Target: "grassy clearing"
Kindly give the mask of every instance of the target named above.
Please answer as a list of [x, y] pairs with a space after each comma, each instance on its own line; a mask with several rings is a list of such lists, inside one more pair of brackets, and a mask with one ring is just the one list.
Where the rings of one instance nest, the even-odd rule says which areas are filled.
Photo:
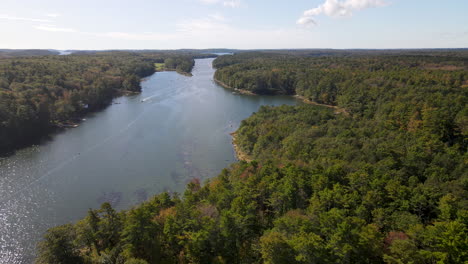
[[155, 63], [156, 72], [157, 71], [163, 71], [165, 68], [165, 64], [163, 63]]

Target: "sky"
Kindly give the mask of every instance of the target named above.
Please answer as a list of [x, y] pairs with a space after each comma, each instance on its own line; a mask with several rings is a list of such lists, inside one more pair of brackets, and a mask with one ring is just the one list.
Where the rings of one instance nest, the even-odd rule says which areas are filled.
[[154, 49], [210, 48], [259, 49], [277, 49], [328, 48], [341, 49], [358, 48], [369, 49], [420, 48], [468, 48], [468, 0], [248, 0], [48, 0], [0, 0], [0, 49]]

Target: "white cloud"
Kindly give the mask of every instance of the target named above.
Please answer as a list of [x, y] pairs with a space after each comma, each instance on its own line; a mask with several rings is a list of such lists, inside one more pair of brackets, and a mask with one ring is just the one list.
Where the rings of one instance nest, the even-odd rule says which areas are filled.
[[39, 30], [55, 32], [75, 32], [77, 31], [71, 28], [65, 28], [57, 27], [54, 25], [41, 25], [33, 27]]
[[[45, 23], [40, 25], [32, 26], [36, 29], [39, 30], [55, 32], [75, 32], [77, 31], [71, 28], [57, 27], [58, 26], [51, 24], [55, 22], [54, 21], [50, 19], [44, 19], [32, 18], [15, 16], [7, 15], [0, 15], [0, 19], [10, 20], [17, 21], [21, 21], [34, 22]], [[59, 14], [51, 13], [43, 15], [51, 18], [55, 18], [61, 15]], [[49, 24], [44, 24], [47, 23]]]
[[325, 0], [325, 2], [317, 7], [305, 11], [301, 17], [297, 20], [297, 24], [304, 25], [309, 25], [316, 24], [315, 17], [322, 14], [332, 17], [349, 16], [353, 15], [353, 11], [357, 11], [369, 8], [382, 7], [388, 4], [383, 0], [346, 0], [342, 1], [338, 0]]
[[[179, 48], [233, 47], [246, 49], [251, 48], [285, 48], [296, 47], [297, 43], [301, 43], [300, 48], [308, 47], [311, 42], [311, 35], [309, 31], [295, 28], [277, 29], [266, 29], [240, 28], [229, 24], [224, 17], [218, 14], [214, 14], [201, 18], [180, 21], [176, 25], [176, 30], [169, 33], [155, 33], [147, 32], [143, 33], [123, 32], [115, 32], [93, 33], [79, 32], [84, 35], [99, 37], [99, 43], [108, 43], [109, 39], [115, 45], [119, 45], [131, 41], [141, 48], [147, 48], [149, 47], [174, 49]], [[112, 39], [118, 39], [123, 41], [116, 41]], [[256, 41], [244, 41], [253, 39]]]
[[102, 32], [91, 32], [79, 31], [72, 28], [61, 27], [51, 24], [42, 24], [38, 26], [34, 26], [35, 29], [53, 32], [71, 32], [91, 36], [125, 40], [148, 41], [158, 41], [177, 40], [188, 39], [200, 35], [218, 34], [230, 28], [226, 23], [226, 19], [219, 12], [202, 18], [187, 20], [183, 20], [176, 24], [176, 29], [173, 33], [139, 32], [122, 32], [118, 31]]
[[201, 2], [205, 4], [221, 4], [226, 7], [236, 8], [241, 6], [242, 3], [241, 0], [198, 0]]
[[316, 25], [316, 23], [313, 17], [311, 16], [303, 16], [297, 20], [297, 24], [304, 25]]
[[36, 22], [42, 22], [44, 23], [51, 22], [50, 20], [46, 19], [29, 18], [23, 17], [14, 16], [6, 15], [0, 15], [0, 19], [11, 20], [21, 21]]

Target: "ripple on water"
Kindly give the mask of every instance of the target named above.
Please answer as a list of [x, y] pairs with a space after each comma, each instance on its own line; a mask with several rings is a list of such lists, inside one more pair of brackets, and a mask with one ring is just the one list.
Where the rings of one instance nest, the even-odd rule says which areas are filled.
[[[13, 264], [26, 263], [32, 263], [36, 246], [36, 240], [31, 238], [37, 238], [42, 236], [42, 231], [47, 229], [51, 223], [49, 222], [54, 217], [49, 215], [49, 221], [45, 220], [44, 213], [50, 213], [47, 206], [53, 202], [52, 195], [49, 191], [41, 192], [30, 189], [12, 199], [5, 201], [0, 204], [0, 259], [0, 263], [9, 263]], [[44, 203], [44, 201], [49, 201], [49, 203]], [[27, 254], [23, 253], [30, 252]]]
[[[40, 151], [39, 147], [34, 146], [29, 148], [18, 151], [11, 157], [5, 157], [0, 159], [0, 263], [16, 264], [19, 263], [32, 263], [36, 246], [37, 239], [41, 237], [44, 230], [54, 223], [54, 217], [50, 215], [49, 208], [54, 202], [54, 195], [47, 187], [40, 183], [32, 184], [48, 169], [44, 167], [44, 156], [40, 159], [34, 158]], [[46, 215], [50, 217], [43, 217]]]

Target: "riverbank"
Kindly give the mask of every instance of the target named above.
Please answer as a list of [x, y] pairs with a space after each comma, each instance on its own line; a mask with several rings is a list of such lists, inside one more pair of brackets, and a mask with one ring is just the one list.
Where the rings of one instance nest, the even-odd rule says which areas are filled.
[[240, 148], [236, 143], [237, 130], [236, 132], [230, 133], [230, 134], [232, 138], [232, 143], [235, 155], [238, 160], [241, 161], [251, 162], [253, 159], [248, 156], [250, 155], [248, 155], [240, 149]]
[[[299, 95], [294, 95], [292, 96], [296, 98], [307, 104], [326, 107], [328, 108], [335, 109], [334, 113], [337, 114], [343, 114], [347, 116], [351, 115], [347, 111], [346, 109], [338, 107], [333, 105], [323, 104], [316, 102], [310, 100], [303, 96]], [[221, 86], [225, 88], [234, 90], [234, 91], [242, 94], [251, 95], [256, 95], [254, 96], [260, 95], [250, 91], [242, 89], [234, 88], [221, 81], [220, 81], [215, 78], [213, 78], [214, 81]]]
[[[45, 130], [37, 132], [33, 138], [32, 136], [29, 140], [4, 148], [0, 148], [0, 157], [5, 157], [13, 155], [17, 151], [34, 145], [43, 143], [46, 140], [50, 139], [51, 136], [65, 129], [74, 128], [78, 127], [85, 119], [89, 115], [103, 110], [110, 105], [114, 104], [113, 101], [116, 98], [124, 96], [131, 96], [136, 95], [141, 93], [141, 91], [132, 91], [128, 90], [114, 89], [114, 93], [108, 98], [98, 106], [91, 109], [86, 107], [79, 112], [75, 113], [75, 116], [62, 121], [56, 120], [50, 120], [50, 122]], [[145, 77], [140, 78], [140, 82], [141, 82], [150, 77], [154, 72], [150, 75]]]
[[[110, 105], [119, 103], [114, 102], [114, 99], [119, 97], [126, 96], [132, 96], [137, 95], [141, 93], [141, 90], [139, 91], [124, 90], [118, 89], [114, 89], [115, 93], [112, 97], [112, 99], [105, 102], [99, 107], [96, 108], [89, 111], [85, 111], [75, 117], [61, 122], [59, 121], [55, 121], [52, 125], [56, 128], [75, 128], [79, 126], [82, 121], [86, 120], [85, 117], [90, 114], [93, 113], [100, 111], [106, 108]], [[140, 79], [140, 82], [147, 80], [151, 75], [150, 75]]]
[[[343, 114], [349, 117], [349, 112], [346, 111], [346, 109], [337, 106], [325, 104], [318, 103], [310, 100], [303, 96], [297, 95], [293, 95], [293, 97], [307, 104], [325, 107], [333, 109], [335, 114]], [[242, 151], [236, 143], [236, 139], [237, 131], [230, 133], [232, 139], [232, 143], [235, 155], [237, 159], [242, 161], [251, 162], [253, 159], [249, 157], [246, 153]], [[213, 80], [219, 85], [227, 89], [231, 89], [239, 93], [244, 94], [250, 95], [259, 96], [259, 95], [249, 91], [241, 89], [234, 88], [228, 85], [221, 81], [220, 81], [213, 77]]]
[[215, 78], [212, 79], [219, 85], [227, 89], [231, 89], [235, 91], [236, 92], [243, 94], [250, 95], [258, 95], [254, 93], [246, 90], [235, 88], [232, 87], [228, 85], [223, 82], [218, 80]]
[[192, 77], [194, 75], [191, 73], [181, 71], [174, 69], [164, 68], [162, 69], [156, 69], [155, 72], [164, 72], [168, 71], [172, 72], [176, 72], [180, 74], [188, 77]]
[[[43, 133], [38, 133], [35, 138], [9, 147], [0, 149], [0, 156], [8, 156], [14, 154], [18, 150], [32, 145], [37, 144], [48, 138], [53, 134], [63, 129], [74, 128], [78, 127], [85, 117], [90, 114], [96, 112], [100, 111], [111, 105], [113, 100], [116, 98], [124, 96], [133, 96], [141, 93], [141, 91], [134, 91], [118, 89], [114, 89], [114, 93], [111, 97], [106, 99], [108, 102], [102, 102], [102, 105], [94, 109], [83, 109], [81, 113], [76, 113], [76, 116], [72, 118], [63, 121], [51, 120], [50, 126], [48, 130]], [[189, 77], [193, 77], [192, 73], [185, 72], [174, 69], [165, 68], [161, 71], [174, 71], [180, 74]], [[155, 69], [150, 75], [140, 78], [140, 83], [146, 80], [152, 76], [156, 72], [160, 72], [160, 70]]]
[[193, 75], [193, 74], [189, 72], [185, 72], [176, 70], [175, 71], [180, 74], [188, 77], [192, 77]]
[[[237, 135], [238, 131], [234, 131], [236, 132], [230, 133], [230, 134], [232, 138], [232, 143], [235, 155], [238, 160], [241, 161], [251, 162], [253, 159], [247, 154], [238, 146], [236, 142], [237, 140]], [[295, 98], [307, 104], [325, 107], [333, 109], [335, 109], [334, 113], [337, 114], [343, 114], [347, 116], [349, 116], [349, 112], [346, 111], [346, 109], [336, 106], [318, 103], [310, 100], [302, 96], [298, 95], [294, 95]], [[215, 82], [224, 87], [230, 89], [234, 89], [230, 87], [217, 80], [215, 80]], [[250, 95], [258, 95], [244, 90], [242, 91], [246, 92]], [[235, 89], [238, 90], [240, 89]]]

